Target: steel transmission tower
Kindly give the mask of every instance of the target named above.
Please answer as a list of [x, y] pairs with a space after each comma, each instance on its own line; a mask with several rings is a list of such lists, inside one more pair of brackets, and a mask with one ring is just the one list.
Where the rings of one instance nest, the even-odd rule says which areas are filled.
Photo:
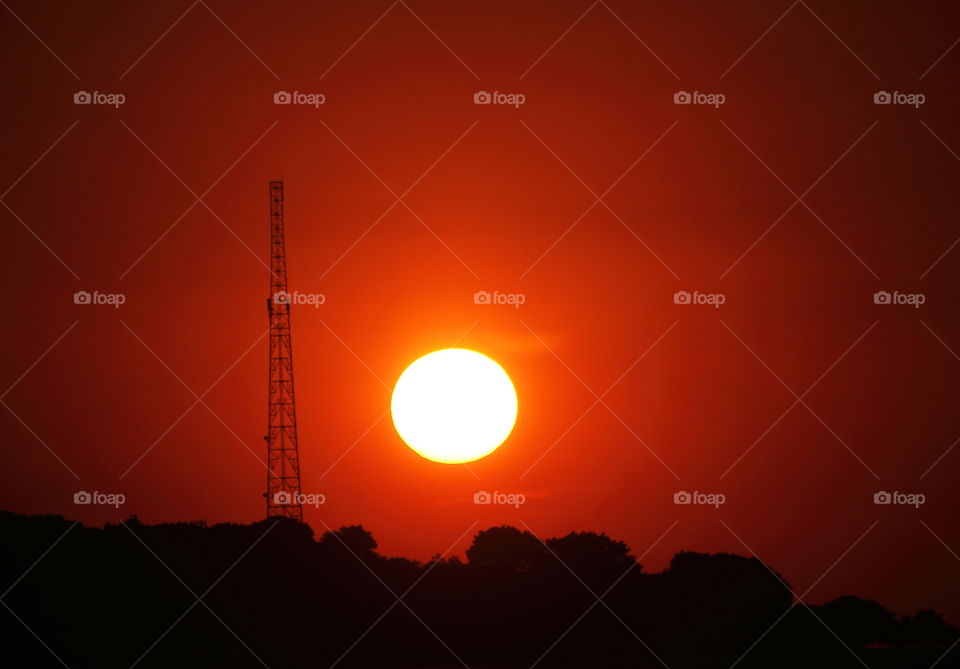
[[269, 390], [268, 433], [265, 438], [268, 445], [267, 502], [267, 517], [280, 516], [302, 520], [300, 476], [295, 401], [290, 316], [290, 295], [287, 284], [284, 232], [283, 197], [283, 181], [271, 181], [269, 185], [270, 200], [271, 256], [271, 271], [270, 294], [267, 300], [269, 320]]

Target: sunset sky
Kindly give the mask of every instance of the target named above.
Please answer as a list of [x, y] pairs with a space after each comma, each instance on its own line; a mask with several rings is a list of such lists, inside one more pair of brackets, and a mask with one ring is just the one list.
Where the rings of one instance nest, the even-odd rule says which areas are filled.
[[[545, 537], [592, 529], [628, 542], [648, 571], [661, 570], [679, 549], [756, 555], [776, 568], [811, 604], [850, 592], [903, 612], [932, 607], [960, 623], [959, 492], [960, 256], [957, 195], [960, 179], [959, 8], [940, 3], [698, 2], [553, 1], [181, 2], [87, 4], [10, 0], [0, 11], [4, 146], [0, 184], [5, 343], [0, 360], [0, 509], [104, 523], [136, 514], [143, 522], [253, 522], [264, 516], [267, 393], [268, 181], [284, 179], [289, 288], [325, 297], [323, 305], [291, 308], [303, 492], [325, 494], [326, 504], [303, 511], [314, 530], [362, 523], [390, 556], [461, 555], [478, 529], [508, 523]], [[402, 443], [389, 418], [390, 392], [402, 371], [421, 355], [453, 345], [478, 351], [501, 363], [516, 386], [520, 406], [515, 430], [494, 454], [465, 466], [428, 462]], [[125, 494], [122, 507], [73, 505], [77, 490]], [[524, 494], [522, 507], [473, 504], [478, 490]], [[877, 491], [924, 494], [922, 507], [873, 504]], [[677, 491], [723, 494], [722, 507], [673, 504]], [[273, 104], [277, 91], [324, 94], [323, 105]], [[123, 305], [74, 304], [76, 291], [123, 295]], [[473, 104], [479, 91], [523, 95], [523, 105]], [[73, 103], [77, 91], [124, 95], [122, 105]], [[674, 304], [677, 291], [723, 296], [723, 305]], [[476, 291], [523, 296], [523, 305], [475, 304]], [[922, 104], [874, 104], [880, 91], [924, 95]], [[723, 104], [674, 104], [680, 91], [723, 95]], [[877, 291], [924, 296], [922, 305], [874, 303]]]

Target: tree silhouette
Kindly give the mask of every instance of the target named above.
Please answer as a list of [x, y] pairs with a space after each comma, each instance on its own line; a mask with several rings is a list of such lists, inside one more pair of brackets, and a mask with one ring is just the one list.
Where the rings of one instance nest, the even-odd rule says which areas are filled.
[[838, 636], [851, 646], [860, 647], [873, 644], [896, 645], [900, 640], [902, 630], [897, 620], [896, 614], [874, 601], [846, 594], [817, 608], [821, 617]]
[[249, 525], [189, 523], [146, 525], [135, 519], [90, 529], [55, 516], [29, 516], [0, 512], [0, 580], [8, 615], [1, 616], [2, 666], [83, 669], [198, 667], [301, 669], [305, 667], [454, 667], [463, 663], [494, 669], [520, 667], [663, 667], [690, 669], [830, 666], [859, 666], [851, 651], [872, 669], [911, 667], [955, 666], [959, 631], [929, 609], [899, 619], [877, 602], [846, 596], [816, 607], [791, 606], [791, 594], [778, 575], [754, 557], [680, 552], [663, 572], [647, 574], [636, 564], [626, 545], [603, 534], [579, 532], [541, 542], [529, 532], [503, 525], [478, 532], [467, 552], [468, 561], [436, 558], [426, 563], [379, 555], [374, 537], [359, 524], [326, 532], [316, 540], [310, 527], [289, 519], [270, 519]]
[[903, 632], [901, 639], [902, 643], [913, 646], [937, 648], [949, 644], [958, 637], [958, 629], [947, 624], [938, 612], [931, 610], [919, 610], [912, 616], [903, 616], [901, 623]]
[[371, 533], [358, 524], [351, 526], [345, 526], [331, 532], [326, 532], [322, 537], [320, 543], [322, 547], [335, 549], [344, 548], [351, 553], [363, 558], [370, 557], [378, 545]]
[[547, 554], [542, 543], [532, 533], [508, 526], [499, 526], [478, 532], [466, 554], [471, 566], [494, 568], [505, 571], [524, 573], [529, 572], [544, 563]]
[[631, 568], [639, 573], [642, 568], [629, 553], [629, 547], [623, 542], [614, 540], [602, 533], [584, 532], [572, 532], [564, 537], [547, 539], [546, 545], [561, 563], [589, 585], [593, 590], [602, 592], [611, 586]]

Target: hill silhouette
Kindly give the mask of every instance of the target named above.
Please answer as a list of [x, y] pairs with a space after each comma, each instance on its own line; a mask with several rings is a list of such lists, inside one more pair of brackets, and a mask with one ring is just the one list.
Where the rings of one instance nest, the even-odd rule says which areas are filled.
[[319, 667], [731, 667], [904, 667], [958, 666], [953, 647], [960, 633], [929, 609], [901, 617], [872, 601], [848, 595], [815, 607], [796, 603], [783, 578], [759, 560], [730, 554], [678, 553], [662, 573], [646, 573], [624, 543], [591, 531], [541, 541], [531, 534], [506, 525], [478, 532], [463, 560], [435, 558], [425, 563], [379, 555], [374, 537], [359, 525], [323, 532], [317, 540], [309, 526], [283, 518], [246, 525], [190, 523], [144, 525], [135, 518], [95, 529], [55, 516], [27, 516], [0, 511], [3, 611], [4, 667], [269, 667], [273, 669]]

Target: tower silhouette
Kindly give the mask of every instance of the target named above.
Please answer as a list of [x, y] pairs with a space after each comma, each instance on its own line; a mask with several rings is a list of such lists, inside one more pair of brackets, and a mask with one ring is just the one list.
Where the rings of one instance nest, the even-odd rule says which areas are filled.
[[271, 243], [270, 241], [271, 267], [270, 294], [267, 300], [269, 323], [269, 369], [268, 432], [265, 438], [268, 446], [267, 501], [267, 517], [282, 516], [302, 520], [302, 510], [300, 500], [300, 477], [291, 338], [290, 310], [291, 296], [288, 292], [284, 238], [283, 181], [271, 181], [269, 185]]

